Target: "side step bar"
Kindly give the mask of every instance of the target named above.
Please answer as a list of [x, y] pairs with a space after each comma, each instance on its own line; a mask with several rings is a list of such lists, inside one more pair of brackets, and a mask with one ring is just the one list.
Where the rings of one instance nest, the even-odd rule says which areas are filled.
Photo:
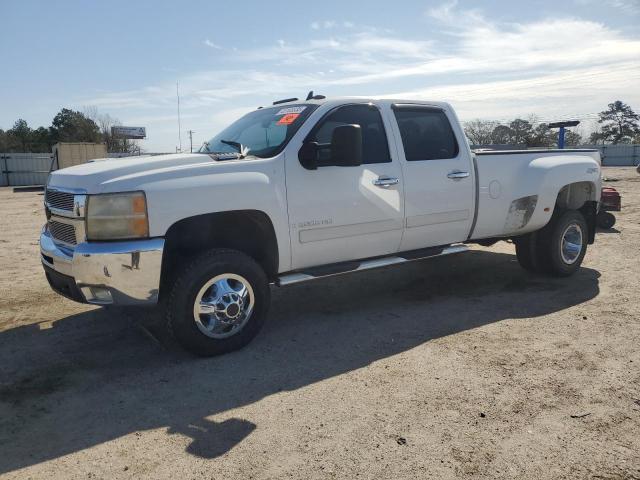
[[357, 261], [350, 261], [317, 267], [313, 267], [295, 272], [287, 273], [278, 277], [276, 285], [281, 286], [285, 286], [336, 275], [373, 269], [412, 261], [464, 252], [469, 250], [469, 246], [462, 244], [455, 244], [447, 247], [433, 247], [405, 252], [400, 253], [390, 256], [380, 257]]

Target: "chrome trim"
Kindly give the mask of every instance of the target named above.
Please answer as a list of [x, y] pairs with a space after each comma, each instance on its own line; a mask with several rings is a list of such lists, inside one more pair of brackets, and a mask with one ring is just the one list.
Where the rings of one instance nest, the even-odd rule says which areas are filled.
[[453, 170], [455, 171], [452, 171], [447, 174], [447, 178], [454, 180], [458, 180], [469, 177], [471, 173], [467, 172], [458, 170]]
[[228, 338], [240, 332], [249, 320], [253, 311], [255, 303], [255, 297], [254, 292], [249, 281], [239, 275], [231, 273], [224, 273], [209, 280], [202, 286], [195, 298], [193, 308], [193, 314], [196, 325], [203, 334], [211, 338], [220, 339]]
[[285, 286], [312, 280], [349, 273], [379, 268], [412, 261], [464, 252], [468, 251], [469, 247], [463, 244], [456, 244], [443, 248], [438, 254], [412, 258], [405, 258], [396, 255], [385, 257], [366, 260], [361, 261], [356, 268], [318, 276], [302, 272], [294, 272], [282, 275], [277, 279], [276, 284], [279, 286]]
[[86, 241], [85, 223], [84, 219], [76, 218], [74, 219], [67, 216], [60, 216], [56, 214], [52, 214], [48, 221], [50, 222], [53, 221], [60, 223], [71, 225], [74, 227], [75, 234], [76, 244], [72, 244], [65, 242], [60, 239], [53, 237], [55, 242], [65, 246], [68, 248], [75, 248], [77, 244], [79, 244]]
[[[84, 218], [87, 194], [85, 189], [77, 189], [49, 186], [45, 186], [44, 205], [52, 214], [70, 218]], [[71, 210], [56, 208], [47, 202], [47, 191], [66, 193], [74, 195], [73, 201], [73, 205]]]
[[[101, 304], [111, 303], [121, 305], [148, 305], [157, 303], [159, 291], [164, 238], [118, 242], [80, 242], [72, 251], [54, 241], [48, 230], [44, 228], [40, 237], [41, 259], [42, 263], [65, 275], [73, 277], [85, 297], [86, 303]], [[91, 297], [93, 291], [108, 290], [112, 301]], [[42, 256], [52, 259], [52, 263]]]
[[388, 188], [389, 186], [396, 185], [399, 183], [399, 179], [397, 178], [386, 176], [380, 176], [379, 178], [372, 181], [373, 185], [376, 186], [384, 188]]
[[[70, 276], [72, 275], [72, 269], [73, 251], [62, 248], [56, 244], [45, 226], [41, 232], [40, 243], [41, 259], [42, 263], [65, 275]], [[52, 259], [51, 263], [41, 256], [44, 255]]]
[[562, 239], [560, 243], [560, 252], [562, 260], [568, 265], [574, 264], [579, 258], [583, 248], [583, 234], [581, 226], [576, 223], [570, 223], [562, 234]]

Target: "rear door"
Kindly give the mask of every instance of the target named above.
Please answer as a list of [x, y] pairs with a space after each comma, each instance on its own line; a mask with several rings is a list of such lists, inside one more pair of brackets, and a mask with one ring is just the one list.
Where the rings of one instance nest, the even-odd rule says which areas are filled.
[[459, 144], [453, 129], [457, 126], [457, 119], [441, 107], [411, 104], [393, 104], [392, 108], [396, 138], [400, 138], [399, 151], [404, 175], [405, 213], [405, 229], [400, 249], [404, 251], [465, 241], [470, 231], [474, 213], [474, 174], [469, 150], [465, 144]]
[[286, 163], [287, 197], [291, 237], [292, 265], [294, 269], [388, 254], [397, 252], [401, 241], [404, 217], [401, 172], [398, 160], [393, 158], [390, 151], [386, 127], [378, 107], [373, 104], [360, 103], [337, 106], [324, 114], [303, 141], [314, 141], [320, 144], [329, 144], [334, 130], [338, 125], [359, 124], [362, 131], [363, 164], [359, 166], [323, 166], [323, 155], [330, 152], [321, 153], [317, 170], [306, 170], [299, 162], [298, 153], [302, 140], [287, 150]]

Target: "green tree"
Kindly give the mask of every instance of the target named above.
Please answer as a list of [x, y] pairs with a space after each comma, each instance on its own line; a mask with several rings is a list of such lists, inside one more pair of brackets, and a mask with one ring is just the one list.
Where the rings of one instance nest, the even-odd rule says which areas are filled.
[[52, 142], [51, 134], [49, 129], [41, 126], [38, 129], [32, 130], [31, 137], [30, 152], [51, 152], [52, 146], [54, 142]]
[[50, 130], [52, 139], [54, 142], [101, 142], [101, 135], [98, 126], [94, 121], [86, 117], [83, 113], [64, 108], [54, 117]]
[[582, 135], [579, 133], [571, 130], [567, 130], [565, 133], [565, 145], [574, 147], [579, 145], [582, 144]]
[[27, 149], [30, 142], [32, 130], [28, 125], [26, 121], [22, 119], [18, 119], [14, 124], [12, 128], [7, 132], [10, 137], [13, 137], [18, 144], [21, 152], [27, 152]]
[[549, 128], [546, 123], [541, 123], [532, 128], [532, 134], [527, 143], [527, 147], [544, 147], [546, 148], [555, 146], [557, 143], [557, 133]]
[[513, 136], [513, 133], [509, 126], [498, 124], [493, 130], [491, 136], [491, 144], [503, 145], [510, 144]]
[[4, 130], [0, 129], [0, 152], [8, 152], [8, 138], [7, 134]]
[[511, 131], [511, 138], [509, 143], [516, 145], [525, 145], [529, 146], [534, 136], [533, 127], [529, 121], [518, 118], [509, 123], [509, 127]]
[[598, 123], [602, 124], [601, 133], [603, 140], [610, 140], [613, 144], [630, 142], [632, 138], [640, 133], [640, 116], [634, 112], [630, 106], [617, 99], [615, 102], [608, 104], [608, 109], [599, 113], [599, 118]]

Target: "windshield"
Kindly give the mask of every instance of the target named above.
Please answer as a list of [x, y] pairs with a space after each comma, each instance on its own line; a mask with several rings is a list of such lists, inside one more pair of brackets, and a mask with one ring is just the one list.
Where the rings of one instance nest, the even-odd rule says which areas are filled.
[[198, 153], [207, 153], [236, 155], [241, 158], [252, 156], [263, 158], [271, 157], [278, 154], [286, 145], [306, 119], [317, 106], [312, 104], [296, 105], [279, 106], [255, 110], [240, 118], [203, 145]]

